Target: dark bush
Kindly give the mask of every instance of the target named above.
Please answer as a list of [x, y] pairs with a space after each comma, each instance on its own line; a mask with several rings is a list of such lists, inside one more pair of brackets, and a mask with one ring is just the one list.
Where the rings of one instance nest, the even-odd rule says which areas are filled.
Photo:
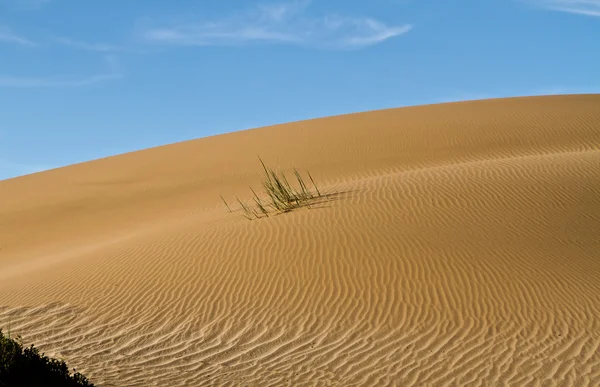
[[84, 386], [93, 387], [94, 385], [88, 381], [86, 377], [74, 370], [74, 374], [71, 375], [67, 366], [64, 361], [53, 359], [39, 353], [39, 350], [32, 345], [24, 348], [20, 336], [15, 339], [5, 335], [0, 328], [0, 387], [75, 387]]

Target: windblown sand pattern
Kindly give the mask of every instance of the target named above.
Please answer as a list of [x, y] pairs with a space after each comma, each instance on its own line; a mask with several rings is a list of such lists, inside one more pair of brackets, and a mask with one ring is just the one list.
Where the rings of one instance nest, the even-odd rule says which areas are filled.
[[[62, 357], [101, 386], [521, 386], [600, 386], [600, 94], [501, 99], [404, 108], [319, 119], [222, 135], [145, 150], [0, 182], [0, 323], [50, 355]], [[339, 193], [317, 205], [264, 219], [247, 221], [233, 198], [251, 199], [249, 186], [260, 188], [261, 170], [257, 153], [272, 167], [309, 169], [322, 190]], [[230, 214], [220, 199], [221, 193], [236, 210]]]

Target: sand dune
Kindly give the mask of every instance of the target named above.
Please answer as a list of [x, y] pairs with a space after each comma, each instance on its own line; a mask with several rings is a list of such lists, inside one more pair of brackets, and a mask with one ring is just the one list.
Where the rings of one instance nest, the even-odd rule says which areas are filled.
[[[500, 99], [413, 107], [317, 119], [205, 138], [116, 156], [0, 182], [0, 322], [50, 354], [62, 357], [101, 386], [503, 386], [507, 385], [600, 386], [600, 94]], [[309, 169], [322, 190], [340, 193], [323, 204], [249, 222], [237, 211], [229, 213], [219, 197], [251, 199], [249, 186], [260, 187], [261, 173], [257, 153], [272, 167]]]

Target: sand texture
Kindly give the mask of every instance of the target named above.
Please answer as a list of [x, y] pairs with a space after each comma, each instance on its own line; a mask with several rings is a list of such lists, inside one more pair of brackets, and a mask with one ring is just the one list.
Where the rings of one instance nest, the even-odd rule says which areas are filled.
[[[324, 118], [221, 135], [115, 156], [0, 182], [0, 324], [54, 356], [60, 356], [101, 386], [600, 386], [600, 94], [499, 99], [412, 107]], [[245, 220], [234, 199], [251, 200], [250, 186], [260, 189], [262, 173], [257, 154], [270, 166], [288, 171], [293, 167], [310, 171], [321, 190], [336, 194], [309, 207], [253, 221]], [[234, 212], [229, 214], [219, 195], [228, 201]]]

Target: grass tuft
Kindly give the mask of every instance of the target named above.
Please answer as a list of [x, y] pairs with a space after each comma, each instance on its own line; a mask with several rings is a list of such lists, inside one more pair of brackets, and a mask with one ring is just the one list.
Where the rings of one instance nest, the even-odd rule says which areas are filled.
[[[236, 197], [245, 217], [249, 220], [257, 219], [263, 217], [268, 217], [272, 210], [277, 213], [285, 213], [299, 207], [306, 206], [310, 208], [310, 202], [314, 199], [322, 196], [321, 192], [318, 188], [311, 174], [307, 170], [307, 174], [312, 184], [314, 191], [310, 189], [297, 169], [293, 169], [296, 180], [297, 187], [293, 186], [288, 180], [286, 176], [283, 172], [279, 173], [268, 167], [260, 157], [258, 157], [263, 170], [263, 177], [262, 186], [265, 198], [261, 198], [252, 187], [250, 189], [253, 195], [253, 199], [255, 207], [251, 207]], [[224, 202], [229, 212], [233, 212], [225, 200], [221, 195], [222, 202]]]

